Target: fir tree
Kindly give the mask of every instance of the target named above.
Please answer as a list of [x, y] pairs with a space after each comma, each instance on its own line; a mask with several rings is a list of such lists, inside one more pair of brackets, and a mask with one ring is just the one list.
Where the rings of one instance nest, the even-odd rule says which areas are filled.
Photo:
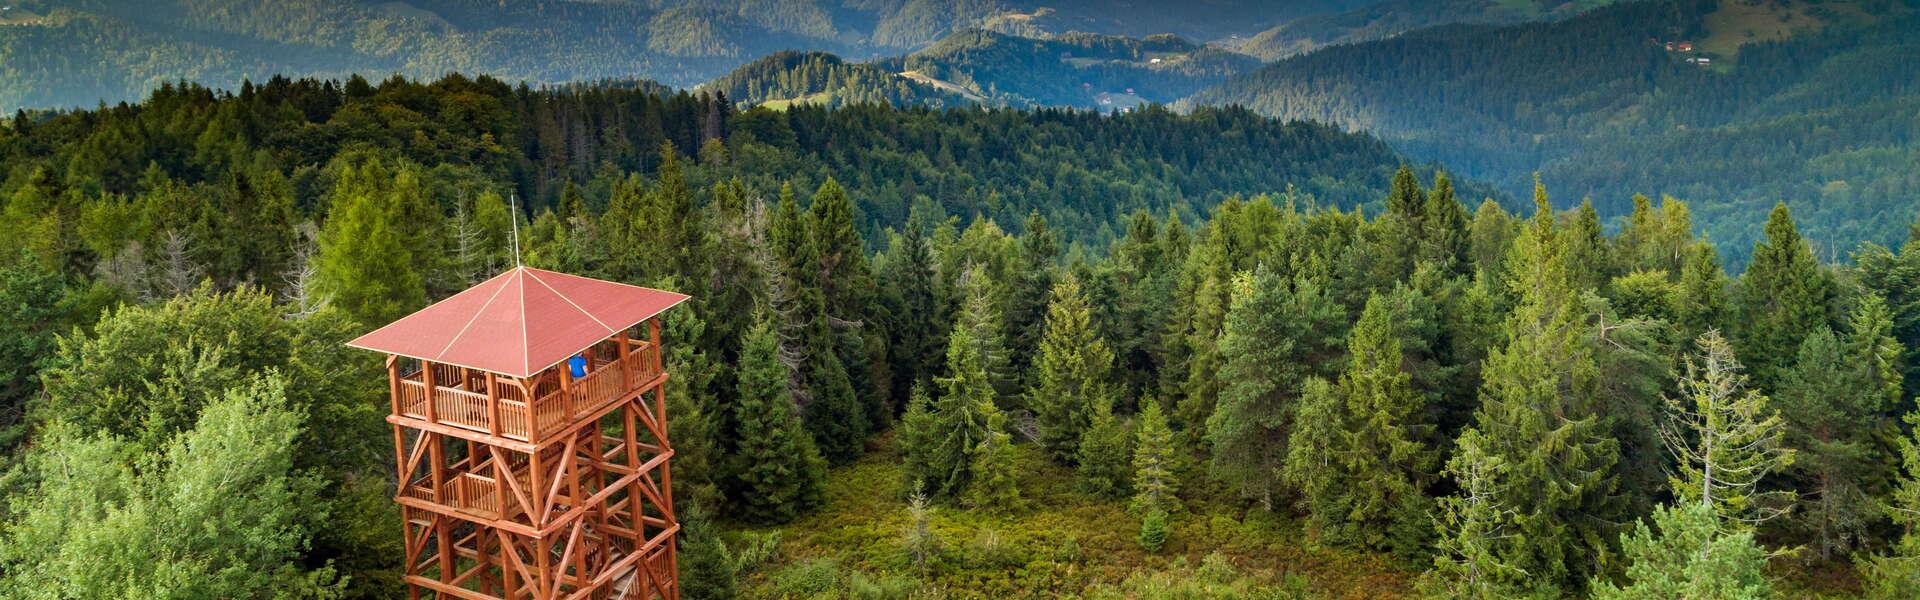
[[1870, 295], [1853, 317], [1852, 331], [1844, 340], [1824, 327], [1806, 340], [1791, 367], [1785, 372], [1776, 395], [1788, 424], [1788, 443], [1798, 454], [1788, 474], [1802, 493], [1794, 521], [1801, 533], [1811, 539], [1823, 559], [1856, 546], [1879, 511], [1874, 493], [1896, 475], [1889, 462], [1879, 459], [1883, 452], [1878, 437], [1893, 425], [1885, 420], [1900, 395], [1896, 363], [1898, 351], [1889, 336], [1885, 307]]
[[1285, 473], [1303, 489], [1314, 527], [1330, 540], [1373, 548], [1391, 548], [1410, 556], [1426, 545], [1423, 530], [1429, 520], [1423, 489], [1433, 477], [1435, 456], [1424, 442], [1432, 428], [1423, 421], [1426, 411], [1423, 399], [1412, 389], [1410, 376], [1402, 370], [1403, 357], [1386, 297], [1376, 294], [1369, 300], [1348, 344], [1349, 363], [1335, 391], [1320, 380], [1310, 380], [1303, 395], [1299, 431], [1289, 450]]
[[1801, 343], [1828, 324], [1828, 309], [1834, 293], [1831, 282], [1818, 264], [1807, 242], [1802, 239], [1785, 204], [1780, 202], [1773, 209], [1765, 226], [1765, 239], [1755, 245], [1751, 261], [1736, 290], [1734, 342], [1758, 386], [1764, 390], [1776, 390]]
[[744, 518], [754, 522], [777, 523], [789, 521], [821, 502], [825, 481], [825, 464], [794, 412], [793, 400], [786, 387], [787, 369], [780, 361], [775, 329], [770, 319], [762, 316], [748, 333], [739, 368], [738, 391], [733, 409], [738, 438], [733, 471], [737, 478], [732, 487], [732, 501]]
[[1668, 399], [1670, 422], [1661, 429], [1669, 450], [1678, 460], [1677, 474], [1671, 481], [1677, 504], [1702, 506], [1728, 532], [1751, 530], [1752, 525], [1781, 514], [1792, 493], [1760, 490], [1759, 485], [1768, 475], [1793, 461], [1793, 452], [1782, 445], [1785, 424], [1764, 395], [1748, 388], [1729, 344], [1714, 330], [1697, 339], [1698, 354], [1687, 361], [1685, 374], [1680, 383], [1680, 397]]
[[1027, 406], [1034, 411], [1040, 431], [1040, 445], [1062, 463], [1072, 463], [1077, 455], [1077, 443], [1090, 427], [1094, 407], [1111, 404], [1114, 393], [1108, 380], [1113, 358], [1112, 354], [1090, 326], [1090, 312], [1076, 279], [1070, 275], [1053, 288], [1052, 297], [1034, 365], [1035, 369], [1034, 385], [1027, 393]]
[[1075, 464], [1081, 487], [1089, 495], [1104, 498], [1124, 497], [1130, 488], [1129, 482], [1130, 472], [1129, 465], [1132, 455], [1132, 436], [1127, 424], [1112, 413], [1113, 398], [1105, 398], [1092, 405], [1088, 428], [1077, 442]]
[[1176, 456], [1173, 444], [1173, 436], [1160, 405], [1150, 399], [1144, 403], [1136, 419], [1133, 459], [1133, 497], [1130, 505], [1133, 510], [1150, 514], [1156, 511], [1170, 512], [1178, 508], [1178, 482], [1174, 473]]
[[1212, 448], [1211, 472], [1235, 490], [1271, 511], [1295, 416], [1300, 382], [1310, 375], [1324, 375], [1335, 362], [1344, 313], [1313, 280], [1304, 278], [1290, 282], [1267, 268], [1236, 279], [1232, 305], [1220, 347], [1225, 361], [1220, 374], [1225, 382], [1218, 405], [1207, 422], [1207, 438]]
[[1657, 533], [1643, 522], [1622, 539], [1622, 555], [1627, 563], [1624, 587], [1598, 577], [1592, 584], [1592, 597], [1597, 600], [1628, 600], [1650, 598], [1757, 600], [1773, 597], [1773, 590], [1764, 572], [1768, 554], [1756, 545], [1752, 531], [1724, 532], [1711, 506], [1690, 503], [1686, 505], [1657, 509], [1652, 517]]
[[1020, 509], [1021, 501], [1018, 485], [1018, 467], [1010, 436], [1006, 430], [1006, 416], [989, 402], [980, 408], [985, 424], [984, 438], [974, 450], [970, 467], [973, 479], [967, 490], [967, 503], [976, 508], [999, 511]]
[[1503, 481], [1495, 489], [1498, 504], [1510, 510], [1502, 524], [1511, 535], [1498, 541], [1496, 554], [1540, 584], [1575, 589], [1597, 571], [1599, 558], [1609, 550], [1623, 515], [1615, 470], [1619, 460], [1619, 442], [1612, 438], [1596, 409], [1592, 391], [1596, 368], [1561, 252], [1551, 209], [1540, 192], [1534, 219], [1514, 245], [1508, 262], [1509, 284], [1521, 301], [1509, 321], [1507, 346], [1490, 354], [1485, 363], [1480, 407], [1471, 434], [1482, 451], [1499, 460]]
[[425, 304], [425, 288], [412, 252], [400, 235], [399, 215], [377, 195], [364, 190], [336, 190], [322, 237], [315, 284], [330, 303], [366, 325], [387, 323]]

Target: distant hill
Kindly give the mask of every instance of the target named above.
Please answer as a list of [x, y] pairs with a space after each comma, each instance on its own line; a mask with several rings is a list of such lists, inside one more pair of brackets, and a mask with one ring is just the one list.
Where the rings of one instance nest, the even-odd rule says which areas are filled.
[[976, 29], [959, 32], [909, 55], [855, 63], [822, 52], [783, 52], [757, 60], [699, 88], [722, 91], [733, 101], [781, 106], [799, 101], [830, 106], [864, 102], [945, 107], [971, 103], [1017, 107], [1072, 107], [1113, 112], [1151, 103], [1171, 103], [1230, 76], [1257, 68], [1260, 64], [1248, 57], [1164, 34], [1141, 39], [1085, 33], [1071, 33], [1039, 39]]
[[837, 56], [821, 52], [789, 52], [775, 54], [742, 66], [720, 78], [699, 86], [701, 90], [718, 91], [733, 101], [779, 108], [800, 103], [834, 106], [864, 103], [877, 103], [904, 106], [920, 105], [934, 107], [959, 106], [983, 99], [958, 89], [951, 90], [871, 64], [846, 62]]
[[1616, 0], [1388, 0], [1347, 11], [1312, 15], [1288, 21], [1249, 37], [1228, 39], [1227, 47], [1269, 62], [1304, 53], [1326, 46], [1383, 39], [1413, 30], [1448, 24], [1511, 24], [1570, 17], [1599, 6], [1610, 4]]
[[1758, 234], [1766, 207], [1781, 199], [1792, 204], [1810, 237], [1845, 248], [1860, 240], [1896, 241], [1920, 211], [1920, 184], [1910, 176], [1920, 164], [1920, 136], [1912, 135], [1912, 118], [1920, 109], [1920, 21], [1911, 2], [1680, 2], [1622, 3], [1563, 21], [1512, 26], [1454, 25], [1416, 31], [1388, 39], [1329, 48], [1284, 60], [1196, 94], [1186, 104], [1235, 104], [1273, 116], [1321, 120], [1376, 133], [1418, 160], [1435, 160], [1525, 198], [1532, 171], [1541, 171], [1563, 205], [1590, 195], [1604, 214], [1622, 214], [1634, 192], [1667, 193], [1693, 202], [1697, 220], [1737, 264]]
[[1038, 40], [982, 30], [958, 32], [924, 49], [902, 57], [877, 61], [877, 65], [927, 81], [935, 81], [968, 91], [995, 104], [1014, 106], [1064, 106], [1111, 111], [1146, 102], [1170, 103], [1227, 78], [1259, 67], [1253, 59], [1170, 35], [1157, 35], [1142, 39], [1073, 32]]
[[968, 28], [988, 27], [1042, 36], [1080, 30], [1135, 37], [1169, 32], [1197, 40], [1249, 34], [1293, 18], [1354, 8], [1379, 0], [1309, 0], [1276, 7], [1258, 0], [1200, 0], [1178, 3], [1087, 0], [215, 0], [4, 0], [0, 16], [0, 110], [81, 106], [139, 98], [160, 83], [185, 80], [230, 89], [277, 74], [337, 78], [356, 72], [377, 80], [391, 73], [426, 78], [457, 71], [541, 84], [613, 78], [644, 78], [684, 87], [714, 78], [750, 60], [783, 50], [823, 51], [859, 59], [904, 54]]

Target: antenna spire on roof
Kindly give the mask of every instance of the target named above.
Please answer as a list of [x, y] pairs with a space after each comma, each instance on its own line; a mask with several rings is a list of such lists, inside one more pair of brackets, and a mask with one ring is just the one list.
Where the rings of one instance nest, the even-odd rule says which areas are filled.
[[510, 217], [511, 229], [512, 250], [516, 268], [522, 267], [522, 261], [517, 227], [518, 219], [520, 215], [517, 208], [517, 190], [510, 192], [510, 201], [511, 213]]

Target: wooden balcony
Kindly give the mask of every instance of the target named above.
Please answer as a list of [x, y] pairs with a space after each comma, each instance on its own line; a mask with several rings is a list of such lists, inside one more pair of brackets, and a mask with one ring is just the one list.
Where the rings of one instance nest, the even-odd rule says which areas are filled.
[[537, 443], [600, 410], [658, 382], [663, 372], [657, 344], [628, 340], [624, 336], [607, 340], [582, 354], [588, 360], [586, 375], [574, 379], [565, 362], [525, 379], [438, 363], [422, 363], [423, 367], [404, 374], [397, 368], [392, 370], [394, 414], [401, 419], [434, 424], [517, 441]]

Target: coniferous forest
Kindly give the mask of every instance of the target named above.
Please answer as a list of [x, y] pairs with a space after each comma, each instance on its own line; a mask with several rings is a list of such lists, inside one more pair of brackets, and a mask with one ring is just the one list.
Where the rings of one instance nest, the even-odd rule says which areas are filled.
[[[1765, 225], [1737, 242], [1713, 235], [1733, 208], [1651, 193], [1584, 197], [1601, 164], [1548, 162], [1524, 195], [1416, 158], [1363, 131], [1261, 115], [1275, 107], [1147, 106], [1123, 113], [996, 106], [887, 76], [893, 66], [800, 52], [777, 54], [693, 92], [632, 79], [536, 88], [490, 76], [267, 78], [224, 91], [189, 82], [159, 85], [141, 101], [0, 117], [0, 564], [0, 600], [407, 598], [386, 366], [345, 342], [519, 264], [692, 295], [662, 319], [681, 588], [687, 599], [1282, 598], [1911, 599], [1920, 594], [1920, 230], [1903, 186], [1878, 186], [1865, 204], [1816, 203], [1823, 227], [1810, 226], [1806, 198], [1784, 196], [1739, 216]], [[1344, 73], [1368, 48], [1342, 46], [1268, 66], [1222, 90], [1297, 69]], [[1220, 50], [1162, 38], [1149, 47], [1089, 34], [1013, 45], [1107, 44], [1130, 60], [1173, 48], [1209, 56]], [[967, 51], [1007, 47], [999, 34], [969, 33], [993, 43], [898, 59], [946, 77], [964, 70]], [[1537, 30], [1591, 27], [1594, 19], [1649, 20], [1674, 5], [1625, 6]], [[1750, 46], [1754, 61], [1840, 41], [1837, 35]], [[1433, 29], [1372, 44], [1440, 44]], [[1792, 121], [1784, 95], [1751, 110]], [[911, 25], [925, 2], [886, 8]], [[1200, 64], [1173, 82], [1226, 76]], [[1464, 146], [1457, 155], [1528, 164]], [[754, 103], [817, 93], [825, 102]], [[1661, 62], [1658, 77], [1693, 77]]]

